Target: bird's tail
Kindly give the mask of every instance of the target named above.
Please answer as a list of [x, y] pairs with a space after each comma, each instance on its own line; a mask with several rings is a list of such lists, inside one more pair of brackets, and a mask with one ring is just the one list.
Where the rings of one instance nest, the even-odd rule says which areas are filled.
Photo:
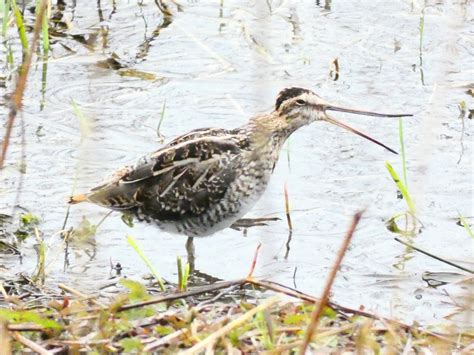
[[87, 195], [83, 194], [78, 194], [76, 195], [70, 196], [68, 203], [71, 204], [77, 204], [88, 200], [88, 199]]

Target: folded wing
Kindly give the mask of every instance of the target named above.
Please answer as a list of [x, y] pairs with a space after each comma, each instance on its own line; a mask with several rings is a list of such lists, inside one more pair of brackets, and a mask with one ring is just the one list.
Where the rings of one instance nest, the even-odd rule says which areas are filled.
[[212, 134], [207, 130], [200, 130], [191, 132], [184, 136], [179, 137], [159, 150], [140, 159], [136, 166], [123, 169], [109, 182], [94, 189], [87, 196], [88, 201], [116, 210], [126, 210], [139, 212], [153, 218], [160, 220], [175, 220], [199, 215], [212, 204], [223, 198], [229, 185], [235, 178], [235, 170], [231, 165], [238, 164], [244, 147], [238, 139], [228, 131], [212, 129]]

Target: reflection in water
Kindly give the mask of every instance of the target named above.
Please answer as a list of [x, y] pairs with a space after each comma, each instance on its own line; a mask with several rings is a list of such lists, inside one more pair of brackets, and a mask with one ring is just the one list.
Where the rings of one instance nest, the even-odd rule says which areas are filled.
[[[99, 31], [102, 37], [102, 49], [106, 49], [109, 47], [108, 42], [109, 27], [105, 21], [103, 14], [103, 11], [101, 5], [101, 0], [97, 0], [97, 9], [99, 20], [101, 25], [100, 26]], [[110, 20], [112, 19], [112, 15], [116, 12], [116, 6], [115, 1], [112, 1], [112, 10], [108, 18]]]
[[[324, 9], [328, 11], [332, 10], [331, 9], [331, 4], [332, 0], [324, 0]], [[321, 0], [316, 0], [315, 2], [317, 6], [321, 6]]]
[[[412, 244], [414, 240], [422, 231], [423, 225], [421, 221], [411, 212], [407, 211], [407, 212], [396, 215], [392, 217], [386, 222], [386, 226], [389, 231], [393, 233], [405, 237], [407, 243]], [[414, 257], [414, 252], [412, 248], [407, 245], [402, 254], [399, 255], [395, 258], [399, 261], [396, 263], [392, 265], [399, 270], [405, 270], [405, 264]], [[403, 228], [400, 228], [397, 223], [404, 223]], [[398, 241], [398, 237], [394, 239]]]
[[399, 270], [405, 270], [405, 267], [406, 263], [414, 257], [414, 252], [412, 248], [408, 247], [407, 246], [404, 250], [404, 252], [396, 257], [396, 258], [398, 261], [392, 266]]
[[117, 262], [114, 266], [111, 258], [110, 263], [111, 268], [110, 271], [110, 278], [112, 278], [121, 276], [122, 272], [122, 268], [123, 269], [120, 262]]
[[142, 17], [145, 24], [144, 41], [138, 45], [137, 53], [135, 59], [142, 59], [147, 56], [151, 46], [152, 42], [156, 40], [159, 37], [162, 30], [167, 28], [172, 22], [173, 17], [169, 16], [164, 16], [162, 21], [153, 31], [151, 36], [147, 38], [147, 23], [143, 14]]
[[190, 268], [189, 279], [189, 285], [193, 286], [197, 286], [205, 284], [214, 283], [219, 281], [223, 281], [222, 279], [196, 269], [195, 258], [195, 248], [194, 243], [192, 237], [188, 237], [185, 246], [187, 254], [187, 260], [189, 264]]
[[[281, 220], [277, 217], [264, 217], [262, 218], [243, 218], [238, 220], [228, 228], [231, 228], [238, 231], [242, 231], [244, 237], [246, 237], [248, 228], [256, 227], [260, 227], [267, 226], [267, 222], [272, 222]], [[211, 278], [214, 280], [219, 280], [219, 279], [204, 273], [196, 269], [196, 262], [194, 241], [194, 237], [188, 237], [185, 246], [187, 254], [187, 259], [190, 266], [190, 274], [202, 279], [202, 275], [206, 275], [207, 279]], [[291, 230], [286, 243], [286, 248], [285, 259], [288, 257], [290, 248], [291, 236]]]
[[195, 270], [195, 249], [193, 241], [193, 237], [188, 237], [185, 245], [187, 254], [187, 259], [190, 266], [190, 275], [193, 275]]
[[460, 281], [467, 278], [467, 275], [457, 273], [449, 272], [429, 272], [427, 271], [422, 273], [422, 280], [426, 282], [429, 287], [436, 288], [447, 284]]
[[101, 22], [105, 21], [104, 20], [103, 13], [101, 5], [101, 0], [97, 0], [97, 6], [96, 4], [99, 20]]
[[48, 58], [46, 55], [43, 59], [42, 69], [41, 86], [40, 106], [40, 111], [43, 111], [45, 104], [45, 96], [47, 85], [47, 76], [48, 62]]
[[269, 221], [270, 222], [278, 221], [281, 219], [277, 217], [262, 217], [260, 218], [242, 218], [233, 223], [230, 227], [231, 228], [238, 231], [243, 230], [246, 235], [246, 229], [253, 227], [256, 227], [267, 226]]
[[441, 262], [449, 265], [456, 268], [464, 271], [471, 274], [474, 274], [474, 270], [472, 270], [461, 265], [455, 263], [444, 258], [442, 258], [418, 247], [414, 246], [414, 245], [401, 240], [399, 238], [395, 238], [396, 241], [407, 246], [409, 248], [426, 255]]
[[425, 10], [424, 7], [421, 11], [419, 27], [419, 63], [420, 77], [422, 85], [425, 85], [424, 79], [423, 60], [423, 37], [424, 33], [425, 15]]
[[295, 266], [292, 279], [293, 281], [293, 285], [295, 290], [299, 289], [298, 288], [296, 282], [296, 275], [298, 268], [299, 267]]
[[84, 273], [88, 268], [87, 264], [92, 261], [94, 261], [97, 255], [97, 244], [95, 240], [89, 240], [82, 242], [83, 241], [76, 242], [70, 238], [74, 238], [74, 231], [71, 227], [65, 234], [64, 241], [64, 251], [63, 268], [63, 272], [66, 272], [71, 266], [71, 251], [75, 251], [77, 252], [75, 256], [85, 255], [87, 256], [87, 260], [83, 262]]
[[219, 24], [219, 33], [222, 33], [223, 30], [226, 25], [223, 16], [224, 18], [223, 13], [224, 13], [223, 8], [224, 4], [224, 0], [220, 0], [219, 11], [219, 17], [221, 20]]
[[[288, 238], [285, 244], [286, 250], [284, 258], [286, 260], [288, 259], [290, 250], [290, 245], [292, 238], [292, 230], [290, 229], [288, 234]], [[295, 272], [296, 274], [296, 269]]]
[[302, 39], [300, 23], [300, 21], [295, 7], [292, 7], [288, 10], [290, 11], [290, 15], [287, 20], [291, 24], [292, 28], [292, 44], [297, 44], [298, 41]]

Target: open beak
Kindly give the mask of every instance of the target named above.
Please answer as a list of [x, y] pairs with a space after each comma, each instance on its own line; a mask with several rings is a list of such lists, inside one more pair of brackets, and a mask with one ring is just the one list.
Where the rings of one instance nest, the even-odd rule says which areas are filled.
[[351, 109], [339, 107], [331, 105], [323, 105], [324, 118], [322, 119], [324, 120], [358, 135], [378, 145], [383, 147], [394, 154], [398, 154], [396, 151], [387, 146], [373, 138], [341, 122], [340, 122], [328, 115], [326, 111], [336, 111], [368, 116], [381, 117], [388, 117], [392, 118], [414, 116], [411, 114], [390, 114], [378, 113], [367, 111]]

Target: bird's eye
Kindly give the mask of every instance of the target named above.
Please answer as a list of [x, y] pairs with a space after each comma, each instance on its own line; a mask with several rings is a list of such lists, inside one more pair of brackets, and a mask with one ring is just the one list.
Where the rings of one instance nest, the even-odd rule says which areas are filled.
[[307, 103], [303, 100], [301, 99], [297, 99], [299, 100], [296, 100], [296, 104], [301, 106], [306, 104]]

